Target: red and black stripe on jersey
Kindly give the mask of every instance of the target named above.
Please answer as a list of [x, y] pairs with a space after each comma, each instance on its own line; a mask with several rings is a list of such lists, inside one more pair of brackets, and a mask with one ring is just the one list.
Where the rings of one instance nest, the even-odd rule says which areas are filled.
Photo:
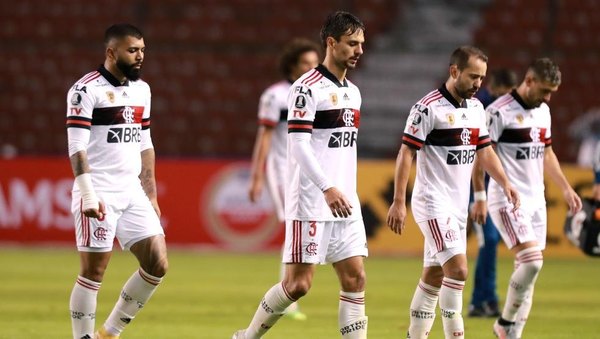
[[[278, 122], [268, 119], [259, 119], [258, 123], [260, 126], [275, 127], [278, 123]], [[282, 109], [281, 108], [280, 113], [279, 123], [288, 121], [287, 120], [288, 110], [286, 109]]]
[[[479, 128], [456, 128], [454, 129], [436, 129], [430, 132], [424, 142], [421, 140], [409, 134], [403, 134], [402, 143], [412, 148], [419, 150], [425, 144], [435, 146], [453, 146], [476, 145], [478, 150], [492, 144], [489, 135], [479, 137]], [[468, 143], [463, 142], [463, 134], [466, 129], [470, 132]]]
[[[138, 123], [142, 123], [142, 118], [144, 111], [144, 106], [115, 106], [111, 107], [94, 108], [92, 115], [92, 125], [113, 125], [117, 124]], [[128, 109], [134, 109], [132, 119], [127, 120], [124, 116], [124, 112]]]
[[87, 118], [78, 116], [68, 116], [66, 120], [66, 127], [68, 128], [72, 127], [79, 128], [90, 129], [92, 123], [92, 119]]
[[337, 109], [317, 111], [313, 122], [302, 120], [290, 120], [288, 123], [288, 133], [295, 132], [312, 132], [312, 128], [319, 129], [331, 129], [343, 127], [352, 127], [359, 128], [360, 124], [360, 110], [345, 108]]
[[[455, 128], [453, 129], [435, 129], [430, 132], [425, 140], [425, 144], [436, 146], [453, 146], [476, 145], [478, 149], [491, 145], [491, 140], [488, 135], [481, 137], [479, 135], [479, 128]], [[469, 140], [465, 143], [464, 136], [465, 130], [469, 130]]]
[[[535, 142], [531, 136], [531, 128], [520, 128], [518, 129], [504, 129], [501, 135], [498, 140], [498, 142], [511, 143], [524, 143]], [[551, 145], [551, 138], [545, 139], [546, 132], [546, 128], [538, 128], [539, 135], [537, 140], [538, 140], [544, 143], [546, 147]]]

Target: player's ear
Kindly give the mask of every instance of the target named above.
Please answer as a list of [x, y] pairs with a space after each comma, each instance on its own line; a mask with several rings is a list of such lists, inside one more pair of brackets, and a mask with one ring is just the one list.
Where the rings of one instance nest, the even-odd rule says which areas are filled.
[[458, 68], [456, 64], [452, 64], [449, 69], [450, 75], [453, 79], [457, 79], [459, 74], [460, 73]]
[[330, 36], [326, 39], [327, 46], [333, 48], [337, 42], [335, 38]]

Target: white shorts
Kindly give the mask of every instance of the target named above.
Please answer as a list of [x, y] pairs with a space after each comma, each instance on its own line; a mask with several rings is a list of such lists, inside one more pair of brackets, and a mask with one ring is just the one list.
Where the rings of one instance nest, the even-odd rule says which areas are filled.
[[362, 219], [356, 220], [326, 221], [327, 222], [318, 221], [308, 221], [286, 220], [286, 234], [282, 262], [285, 263], [297, 263], [320, 264], [335, 263], [348, 258], [356, 256], [360, 256], [367, 257], [368, 255], [365, 227]]
[[490, 215], [494, 224], [498, 230], [509, 250], [518, 244], [532, 241], [536, 241], [540, 249], [545, 249], [547, 228], [547, 222], [546, 207], [542, 206], [537, 208], [527, 208], [522, 205], [517, 211], [512, 212], [513, 206], [507, 203], [504, 207], [489, 210]]
[[425, 267], [438, 266], [442, 266], [451, 258], [459, 254], [466, 254], [466, 224], [460, 222], [454, 217], [448, 216], [430, 219], [425, 221], [417, 222], [425, 238], [423, 263]]
[[155, 235], [164, 235], [159, 218], [141, 186], [124, 192], [97, 192], [98, 197], [105, 204], [105, 217], [101, 220], [87, 217], [82, 213], [80, 191], [72, 191], [72, 203], [71, 210], [75, 220], [76, 240], [78, 250], [85, 252], [107, 252], [112, 250], [115, 236], [123, 249], [128, 249], [134, 244], [139, 241]]

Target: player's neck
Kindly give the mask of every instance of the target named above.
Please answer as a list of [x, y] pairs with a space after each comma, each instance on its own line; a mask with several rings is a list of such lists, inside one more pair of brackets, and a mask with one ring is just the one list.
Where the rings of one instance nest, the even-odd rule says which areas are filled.
[[127, 77], [120, 71], [116, 65], [117, 64], [110, 63], [107, 61], [105, 61], [104, 66], [121, 84], [125, 83], [127, 81]]
[[464, 99], [465, 98], [460, 97], [456, 91], [455, 86], [448, 80], [445, 84], [445, 86], [448, 91], [457, 102], [461, 106]]
[[347, 71], [347, 68], [343, 68], [336, 64], [333, 60], [326, 57], [322, 64], [330, 72], [337, 78], [340, 83], [344, 83]]
[[519, 96], [523, 101], [526, 105], [531, 106], [529, 99], [527, 95], [527, 86], [525, 82], [523, 82], [517, 87], [516, 91]]

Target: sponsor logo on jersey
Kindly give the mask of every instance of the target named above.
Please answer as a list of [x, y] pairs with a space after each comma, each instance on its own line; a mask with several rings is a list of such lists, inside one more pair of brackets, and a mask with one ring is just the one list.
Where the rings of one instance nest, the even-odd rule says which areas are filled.
[[448, 165], [458, 165], [469, 164], [473, 162], [474, 160], [475, 154], [475, 150], [471, 149], [472, 150], [450, 150], [448, 151], [447, 162]]
[[71, 98], [70, 101], [71, 104], [74, 105], [79, 105], [81, 103], [82, 99], [82, 98], [81, 94], [77, 93], [74, 93]]
[[120, 128], [111, 128], [108, 130], [107, 139], [107, 143], [137, 143], [141, 142], [141, 127], [124, 127]]
[[331, 102], [334, 106], [338, 104], [338, 98], [336, 93], [330, 93], [329, 97]]
[[454, 125], [455, 121], [455, 119], [454, 114], [450, 113], [446, 115], [447, 122], [451, 125]]
[[461, 118], [463, 120], [468, 120], [468, 119], [465, 113], [463, 111]]
[[343, 98], [343, 100], [347, 101], [350, 100], [349, 95], [348, 97], [347, 93], [344, 93]]
[[76, 84], [71, 88], [75, 91], [80, 91], [86, 93], [87, 93], [87, 89], [86, 86], [84, 86]]
[[517, 147], [516, 158], [518, 160], [539, 159], [544, 157], [545, 150], [545, 146], [532, 146], [530, 147]]
[[420, 123], [422, 120], [421, 115], [418, 113], [414, 113], [412, 120], [412, 125], [416, 125], [420, 124]]
[[353, 147], [356, 143], [357, 135], [357, 131], [345, 131], [341, 132], [334, 132], [332, 133], [328, 143], [328, 147], [331, 148]]
[[80, 115], [82, 111], [82, 108], [80, 107], [71, 107], [70, 109], [70, 113], [71, 115], [75, 114], [76, 115]]
[[128, 98], [129, 97], [127, 93], [124, 91], [122, 93], [122, 97], [124, 98]]
[[417, 110], [417, 112], [421, 113], [427, 116], [428, 114], [428, 110], [427, 106], [418, 103], [414, 105], [413, 108]]
[[294, 90], [295, 93], [307, 95], [307, 96], [312, 97], [312, 93], [310, 89], [306, 87], [302, 86], [296, 86]]

